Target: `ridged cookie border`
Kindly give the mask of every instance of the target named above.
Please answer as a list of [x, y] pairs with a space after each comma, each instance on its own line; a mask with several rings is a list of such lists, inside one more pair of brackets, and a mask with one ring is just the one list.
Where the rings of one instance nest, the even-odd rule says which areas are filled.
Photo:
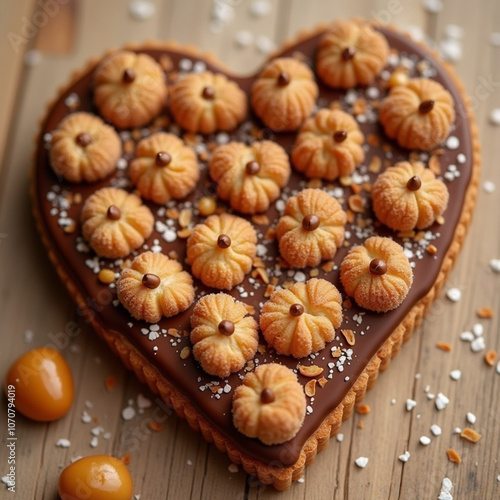
[[[423, 44], [413, 41], [439, 61], [456, 86], [465, 106], [470, 129], [473, 148], [472, 173], [458, 224], [451, 244], [444, 259], [438, 276], [433, 287], [409, 312], [407, 316], [387, 339], [377, 353], [369, 362], [343, 400], [325, 419], [304, 445], [298, 460], [290, 466], [270, 465], [246, 455], [227, 439], [197, 411], [187, 398], [181, 393], [118, 332], [107, 330], [95, 318], [79, 289], [73, 284], [64, 268], [59, 261], [39, 212], [34, 183], [34, 167], [31, 171], [30, 191], [35, 221], [50, 260], [74, 301], [87, 317], [91, 325], [106, 342], [110, 348], [122, 361], [126, 368], [133, 371], [141, 382], [146, 383], [151, 390], [160, 396], [165, 403], [173, 408], [179, 417], [186, 419], [192, 429], [201, 432], [206, 441], [213, 442], [220, 451], [225, 452], [234, 463], [241, 464], [248, 474], [255, 474], [259, 480], [280, 490], [286, 490], [303, 475], [305, 468], [314, 462], [317, 452], [327, 448], [331, 436], [338, 432], [342, 422], [352, 415], [355, 404], [362, 400], [367, 390], [372, 388], [381, 372], [385, 371], [404, 343], [408, 341], [440, 293], [458, 255], [471, 220], [477, 196], [480, 171], [480, 148], [475, 118], [462, 84], [453, 67], [442, 61], [438, 55]], [[192, 46], [184, 46], [172, 41], [164, 42], [149, 41], [142, 44], [128, 44], [120, 50], [156, 49], [178, 51], [193, 57], [199, 57], [211, 62], [229, 75], [234, 74], [212, 54], [203, 52]], [[55, 97], [47, 104], [46, 111], [39, 125], [40, 131], [35, 140], [38, 147], [44, 118], [55, 102], [81, 77], [94, 69], [103, 58], [115, 50], [108, 50], [101, 56], [89, 60], [83, 68], [74, 72], [67, 83], [59, 87]], [[280, 52], [305, 39], [323, 32], [329, 24], [322, 24], [312, 29], [302, 31], [295, 37], [282, 43]], [[391, 26], [387, 28], [399, 33], [398, 29]], [[268, 60], [276, 55], [271, 54]]]

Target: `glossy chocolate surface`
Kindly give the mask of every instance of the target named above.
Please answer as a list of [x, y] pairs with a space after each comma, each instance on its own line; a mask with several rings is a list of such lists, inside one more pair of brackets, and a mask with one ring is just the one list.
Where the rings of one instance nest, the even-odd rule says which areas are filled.
[[[113, 287], [99, 282], [96, 270], [88, 262], [98, 263], [99, 268], [119, 269], [116, 264], [106, 259], [96, 259], [92, 251], [85, 251], [79, 223], [81, 207], [87, 197], [101, 187], [126, 183], [128, 168], [118, 169], [110, 178], [91, 184], [70, 184], [57, 177], [50, 167], [46, 135], [53, 131], [61, 120], [72, 111], [64, 102], [70, 94], [77, 94], [80, 102], [77, 109], [96, 112], [92, 102], [92, 68], [60, 95], [49, 111], [43, 124], [36, 154], [35, 187], [35, 207], [42, 221], [42, 230], [65, 271], [87, 302], [95, 311], [95, 318], [104, 328], [121, 334], [182, 393], [187, 396], [200, 413], [243, 452], [268, 464], [285, 467], [296, 461], [305, 442], [319, 426], [325, 417], [338, 406], [372, 357], [414, 306], [432, 287], [440, 270], [443, 259], [452, 242], [472, 172], [472, 142], [467, 116], [460, 93], [449, 75], [430, 54], [401, 35], [386, 29], [382, 29], [397, 57], [413, 61], [415, 76], [418, 62], [425, 61], [437, 72], [432, 78], [444, 85], [451, 93], [455, 103], [456, 119], [451, 134], [459, 139], [459, 147], [453, 150], [445, 146], [439, 158], [443, 175], [450, 164], [456, 166], [460, 175], [446, 181], [450, 194], [450, 203], [444, 215], [446, 224], [430, 228], [429, 234], [437, 250], [437, 255], [430, 255], [416, 242], [409, 244], [409, 250], [420, 257], [410, 259], [414, 266], [414, 283], [404, 303], [395, 310], [384, 314], [375, 313], [355, 307], [343, 310], [344, 318], [341, 328], [354, 330], [356, 340], [354, 347], [347, 345], [340, 334], [314, 357], [301, 358], [300, 364], [314, 364], [324, 367], [323, 376], [329, 379], [324, 388], [318, 388], [313, 402], [307, 397], [307, 403], [313, 411], [307, 414], [303, 425], [295, 438], [281, 445], [268, 446], [242, 435], [234, 428], [231, 418], [231, 401], [234, 390], [241, 382], [245, 369], [223, 380], [205, 374], [192, 355], [184, 360], [178, 356], [183, 347], [190, 346], [189, 337], [174, 338], [165, 332], [170, 328], [188, 331], [192, 307], [180, 315], [159, 321], [160, 337], [148, 335], [150, 325], [133, 319], [122, 305], [116, 303], [116, 293]], [[408, 159], [411, 151], [403, 150], [386, 138], [376, 119], [363, 121], [357, 117], [366, 139], [373, 135], [381, 139], [378, 145], [366, 144], [364, 167], [358, 167], [356, 173], [372, 182], [377, 177], [367, 167], [375, 156], [379, 156], [385, 165]], [[231, 135], [231, 139], [249, 142], [253, 139], [249, 131], [253, 128], [262, 131], [263, 136], [279, 143], [290, 153], [296, 133], [274, 133], [264, 128], [255, 116], [251, 116]], [[369, 235], [356, 222], [360, 217], [378, 234], [392, 237], [401, 242], [394, 233], [380, 225], [371, 223], [376, 217], [371, 213], [369, 195], [362, 191], [367, 201], [365, 213], [346, 225], [348, 247], [360, 244]], [[266, 286], [255, 286], [259, 280], [248, 277], [244, 283], [230, 292], [236, 298], [255, 307], [255, 317], [257, 321]], [[280, 56], [298, 55], [313, 67], [320, 33], [300, 41], [281, 52]], [[204, 62], [209, 70], [227, 73], [211, 61], [185, 54], [180, 50], [144, 49], [157, 60], [168, 55], [176, 72], [182, 59]], [[317, 106], [324, 107], [336, 100], [344, 110], [352, 111], [352, 93], [329, 88], [318, 81], [320, 92]], [[164, 253], [177, 252], [180, 263], [185, 261], [185, 240], [165, 241], [157, 227], [144, 248], [160, 247]], [[215, 186], [207, 178], [207, 161], [199, 159], [201, 178], [198, 189], [179, 205], [184, 207], [191, 202], [194, 208], [201, 197], [213, 194]], [[369, 88], [355, 89], [355, 97], [363, 97], [376, 114], [376, 103], [387, 94], [386, 80], [379, 79]], [[267, 227], [255, 224], [260, 243], [267, 250], [263, 257], [270, 272], [276, 271], [277, 242], [264, 240]], [[326, 272], [319, 267], [319, 276], [335, 284], [345, 300], [346, 296], [340, 283], [338, 267], [349, 248], [343, 247], [336, 253], [334, 271]], [[260, 364], [275, 360], [295, 370], [300, 360], [276, 355], [269, 347], [263, 354], [259, 353], [254, 360]], [[307, 186], [305, 179], [293, 171], [289, 186], [285, 187], [283, 200]], [[340, 199], [345, 210], [352, 190], [336, 182], [323, 185], [333, 193], [344, 192]], [[307, 269], [299, 272], [283, 270], [279, 282], [310, 277]], [[243, 78], [228, 74], [248, 95], [256, 76]], [[330, 351], [331, 347], [340, 347], [345, 358], [343, 364], [338, 366]], [[280, 214], [274, 203], [266, 213], [273, 227]], [[158, 221], [168, 222], [157, 205], [146, 201]], [[64, 231], [64, 219], [68, 218], [79, 222], [74, 233]], [[75, 194], [82, 195], [82, 203], [71, 202], [67, 206], [56, 201], [65, 197], [73, 199]], [[195, 279], [197, 294], [217, 291], [205, 287]], [[210, 386], [219, 381], [219, 393], [214, 393]], [[217, 135], [201, 138], [209, 142], [217, 141]], [[298, 374], [299, 381], [304, 384], [310, 379]], [[370, 89], [375, 89], [380, 97], [370, 97]], [[195, 213], [194, 222], [205, 219]], [[385, 69], [392, 74], [397, 64]], [[128, 161], [134, 156], [128, 154], [123, 157]], [[228, 385], [232, 389], [226, 393], [223, 389]], [[426, 163], [427, 155], [419, 157]], [[180, 229], [175, 221], [171, 227]], [[219, 199], [218, 206], [225, 206]]]

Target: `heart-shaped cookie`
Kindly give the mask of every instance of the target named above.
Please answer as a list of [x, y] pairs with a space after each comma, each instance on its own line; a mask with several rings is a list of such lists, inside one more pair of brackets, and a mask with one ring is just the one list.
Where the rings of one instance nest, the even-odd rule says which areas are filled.
[[[196, 430], [265, 483], [284, 489], [297, 480], [345, 419], [416, 328], [441, 289], [461, 247], [475, 202], [479, 164], [477, 133], [469, 107], [454, 73], [429, 51], [389, 28], [376, 27], [383, 40], [338, 48], [338, 32], [322, 27], [284, 46], [272, 59], [291, 58], [300, 69], [268, 68], [246, 79], [229, 74], [215, 59], [168, 43], [127, 48], [129, 64], [149, 74], [151, 57], [164, 70], [167, 87], [148, 86], [132, 104], [108, 88], [113, 72], [95, 77], [102, 59], [96, 60], [74, 75], [49, 107], [38, 138], [32, 188], [34, 211], [41, 236], [54, 266], [85, 317], [127, 366]], [[412, 174], [385, 202], [378, 200], [380, 211], [394, 198], [413, 208], [412, 219], [429, 221], [424, 228], [394, 231], [378, 220], [372, 209], [372, 187], [380, 173], [394, 173], [394, 190], [402, 183], [395, 174], [406, 169]], [[205, 318], [221, 338], [236, 338], [243, 322], [245, 331], [264, 330], [216, 375], [210, 359], [231, 356], [231, 341], [202, 348], [207, 332], [190, 337], [193, 321], [199, 329]], [[214, 89], [221, 85], [231, 117], [216, 113], [201, 124], [197, 109], [176, 104], [177, 92], [186, 94], [190, 77], [196, 81], [206, 102], [214, 99]], [[283, 122], [281, 112], [268, 113], [280, 100], [274, 93], [266, 97], [269, 85], [294, 90], [296, 71], [304, 81], [281, 109], [293, 108], [292, 118]], [[233, 303], [228, 299], [199, 302], [201, 297], [222, 291], [246, 305], [242, 316], [219, 317], [218, 303]], [[73, 137], [72, 122], [62, 121], [83, 111], [110, 121], [111, 125], [90, 118], [89, 131]], [[89, 172], [81, 153], [93, 142], [101, 145], [90, 164], [104, 164], [102, 174], [82, 175], [77, 169]], [[241, 176], [260, 178], [268, 197], [263, 201], [243, 191]], [[294, 387], [295, 375], [304, 392], [304, 401], [280, 400], [282, 380]], [[225, 157], [245, 165], [223, 184]], [[268, 375], [270, 382], [262, 389], [260, 377], [278, 364], [288, 367], [290, 375]], [[233, 395], [245, 384], [247, 403], [238, 400], [238, 421], [233, 422]], [[409, 139], [424, 135], [430, 151], [407, 149]], [[442, 143], [432, 143], [447, 117], [452, 121]], [[134, 83], [137, 73], [121, 68], [122, 86]], [[293, 419], [292, 435], [267, 432], [274, 425], [285, 427]], [[438, 94], [417, 82], [422, 79], [440, 83]], [[279, 167], [263, 176], [265, 161], [265, 154]], [[127, 109], [116, 120], [109, 98]], [[446, 202], [433, 203], [435, 189], [447, 191]], [[67, 164], [76, 169], [71, 181], [64, 180]], [[292, 342], [285, 336], [306, 331], [306, 336]], [[157, 178], [159, 169], [170, 167], [170, 174]], [[229, 247], [234, 257], [219, 261]], [[208, 70], [210, 84], [198, 82]], [[298, 409], [287, 417], [286, 404]], [[249, 430], [243, 420], [251, 420], [255, 429]], [[263, 418], [270, 407], [274, 418]], [[426, 173], [414, 166], [421, 161]]]

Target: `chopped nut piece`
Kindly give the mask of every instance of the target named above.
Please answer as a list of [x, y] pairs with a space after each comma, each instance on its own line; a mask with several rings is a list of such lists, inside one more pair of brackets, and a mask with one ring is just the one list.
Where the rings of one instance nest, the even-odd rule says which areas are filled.
[[313, 380], [308, 381], [305, 386], [305, 392], [306, 396], [311, 397], [312, 397], [315, 395], [316, 385], [316, 379], [311, 379]]
[[188, 358], [190, 355], [191, 351], [189, 347], [187, 346], [186, 346], [181, 350], [180, 354], [180, 358], [184, 360]]
[[264, 298], [265, 296], [267, 298], [271, 296], [275, 289], [275, 286], [270, 284], [268, 285], [267, 286], [264, 294]]
[[115, 375], [110, 375], [106, 377], [105, 382], [105, 386], [108, 392], [111, 392], [115, 387], [117, 383], [117, 380]]
[[109, 284], [114, 282], [115, 280], [115, 272], [110, 269], [103, 269], [99, 272], [98, 277], [99, 281], [104, 284]]
[[348, 344], [351, 346], [355, 345], [355, 335], [353, 331], [354, 330], [346, 329], [342, 329], [341, 332], [345, 338]]
[[355, 213], [363, 213], [364, 209], [364, 202], [362, 197], [358, 194], [353, 194], [355, 195], [351, 195], [348, 199], [348, 204], [350, 209]]
[[470, 428], [464, 428], [459, 436], [470, 442], [475, 443], [479, 441], [481, 437], [481, 434]]
[[494, 314], [492, 308], [488, 307], [483, 307], [478, 310], [477, 313], [476, 313], [479, 318], [485, 319], [489, 319], [493, 318]]
[[178, 260], [178, 255], [176, 251], [174, 250], [170, 250], [168, 254], [169, 258], [173, 260]]
[[259, 344], [257, 349], [259, 353], [263, 355], [264, 354], [266, 353], [266, 345], [262, 344]]
[[171, 328], [167, 330], [168, 335], [172, 336], [176, 338], [180, 338], [181, 336], [181, 335], [178, 329], [172, 328]]
[[220, 388], [219, 385], [212, 385], [211, 384], [210, 389], [213, 394], [216, 394]]
[[352, 308], [352, 303], [351, 299], [347, 298], [343, 301], [343, 306], [345, 309], [349, 309]]
[[274, 240], [276, 237], [276, 229], [274, 228], [269, 228], [266, 232], [264, 237], [268, 240]]
[[372, 173], [377, 174], [380, 172], [382, 165], [382, 161], [380, 157], [378, 156], [374, 156], [371, 160], [368, 166], [368, 170]]
[[248, 313], [248, 314], [252, 315], [255, 314], [255, 307], [249, 304], [244, 304], [245, 307]]
[[332, 348], [331, 352], [332, 356], [332, 357], [337, 358], [341, 356], [341, 350], [338, 348]]
[[67, 234], [71, 234], [75, 232], [76, 228], [76, 222], [73, 220], [71, 220], [71, 222], [63, 228], [64, 232]]
[[192, 234], [193, 230], [193, 228], [185, 228], [178, 231], [177, 232], [177, 236], [182, 239], [186, 239], [187, 238]]
[[269, 278], [266, 269], [258, 267], [256, 270], [258, 277], [266, 284], [270, 283], [269, 282]]
[[451, 449], [447, 449], [446, 451], [449, 461], [454, 463], [459, 464], [461, 463], [461, 458], [457, 452], [456, 450], [449, 448]]
[[252, 264], [255, 268], [264, 268], [266, 267], [264, 263], [260, 257], [254, 257]]
[[432, 155], [429, 160], [428, 165], [430, 170], [436, 175], [441, 175], [441, 166], [439, 160], [439, 159], [436, 155]]
[[256, 225], [268, 225], [270, 221], [269, 221], [268, 217], [264, 214], [257, 214], [252, 216], [252, 222]]
[[431, 244], [426, 248], [427, 252], [431, 255], [435, 255], [437, 252], [437, 247], [435, 245]]
[[286, 280], [282, 285], [283, 288], [285, 289], [289, 289], [293, 286], [294, 282], [295, 281], [290, 280]]
[[494, 365], [497, 358], [497, 354], [496, 351], [492, 350], [489, 350], [485, 355], [485, 361], [488, 366], [492, 366]]
[[319, 275], [319, 270], [316, 268], [314, 268], [310, 270], [309, 275], [311, 278], [316, 277]]
[[310, 188], [322, 188], [322, 186], [323, 184], [321, 179], [317, 178], [313, 178], [307, 183], [307, 187]]
[[355, 115], [364, 114], [366, 111], [367, 106], [366, 104], [366, 100], [362, 98], [358, 98], [354, 103], [353, 106], [353, 114]]
[[192, 218], [192, 210], [187, 208], [181, 210], [178, 221], [180, 226], [184, 228], [188, 227], [191, 222]]
[[316, 365], [299, 365], [299, 372], [303, 375], [307, 377], [315, 377], [321, 374], [324, 370], [323, 368]]
[[321, 388], [323, 388], [326, 384], [328, 381], [329, 380], [324, 377], [320, 377], [318, 380], [318, 383]]
[[166, 215], [169, 219], [176, 220], [178, 219], [180, 214], [179, 213], [178, 209], [174, 208], [168, 208], [166, 211]]
[[351, 177], [349, 176], [341, 176], [339, 179], [341, 185], [345, 187], [352, 185], [353, 182]]
[[163, 425], [162, 423], [150, 420], [147, 425], [150, 430], [154, 432], [159, 432], [163, 429]]
[[445, 219], [442, 215], [438, 215], [436, 218], [436, 223], [440, 225], [443, 225], [445, 223]]
[[397, 234], [399, 238], [414, 238], [415, 234], [415, 231], [413, 230], [409, 230], [405, 231], [401, 231]]
[[410, 163], [415, 163], [420, 161], [420, 156], [418, 152], [416, 151], [411, 151], [409, 155], [409, 159]]
[[444, 351], [448, 352], [452, 350], [452, 345], [446, 342], [438, 342], [436, 345], [436, 347]]
[[82, 197], [81, 193], [75, 193], [73, 197], [73, 203], [76, 204], [80, 204], [82, 201]]
[[380, 141], [379, 137], [375, 134], [372, 133], [367, 136], [367, 143], [371, 146], [376, 147], [379, 145]]
[[365, 404], [361, 404], [356, 407], [356, 409], [357, 413], [362, 414], [366, 414], [370, 413], [370, 409], [369, 405]]

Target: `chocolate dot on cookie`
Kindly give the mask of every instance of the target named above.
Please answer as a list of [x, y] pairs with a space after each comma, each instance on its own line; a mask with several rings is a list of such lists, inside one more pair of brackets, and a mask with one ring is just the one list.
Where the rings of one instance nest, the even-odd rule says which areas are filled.
[[288, 85], [289, 84], [291, 80], [290, 76], [287, 72], [281, 71], [283, 72], [280, 72], [277, 79], [277, 83], [279, 87], [284, 87]]
[[312, 231], [316, 230], [319, 226], [320, 222], [319, 218], [314, 214], [308, 214], [303, 218], [302, 225], [303, 229], [307, 231]]
[[407, 188], [412, 191], [416, 191], [420, 188], [422, 184], [421, 180], [418, 176], [414, 176], [410, 178], [407, 183]]
[[422, 101], [419, 106], [419, 111], [421, 114], [425, 114], [430, 112], [433, 108], [435, 103], [434, 100], [425, 100], [427, 101]]
[[349, 61], [353, 59], [355, 55], [356, 50], [352, 47], [346, 47], [342, 52], [342, 59], [345, 61]]
[[250, 175], [254, 175], [258, 173], [260, 169], [260, 164], [256, 161], [250, 161], [246, 164], [245, 168], [246, 172]]
[[215, 92], [214, 88], [210, 86], [207, 86], [203, 88], [202, 93], [202, 97], [207, 100], [213, 100], [215, 97]]
[[382, 275], [386, 273], [387, 271], [387, 265], [385, 261], [379, 258], [375, 258], [370, 262], [369, 269], [372, 274], [378, 275]]
[[271, 403], [275, 401], [275, 394], [273, 390], [269, 388], [266, 388], [261, 391], [260, 398], [262, 404], [267, 404]]
[[85, 132], [83, 132], [78, 134], [75, 138], [75, 140], [76, 144], [83, 148], [84, 148], [89, 145], [92, 141], [92, 140], [89, 134]]
[[229, 236], [225, 234], [222, 234], [218, 236], [217, 243], [218, 247], [222, 249], [226, 249], [230, 247], [231, 243], [231, 240]]
[[235, 326], [233, 322], [228, 320], [223, 320], [219, 323], [218, 328], [219, 331], [222, 335], [229, 336], [233, 334], [235, 330]]
[[171, 156], [166, 152], [161, 151], [157, 153], [155, 160], [156, 165], [160, 167], [167, 166], [171, 161]]
[[343, 130], [339, 130], [335, 132], [333, 137], [334, 137], [335, 142], [339, 143], [345, 141], [347, 138], [347, 131]]
[[136, 78], [136, 74], [134, 70], [130, 68], [128, 68], [124, 70], [122, 78], [123, 82], [128, 84], [133, 82]]
[[108, 208], [107, 213], [107, 218], [111, 220], [119, 220], [121, 217], [121, 213], [120, 209], [116, 206], [111, 204]]
[[304, 312], [304, 308], [301, 304], [295, 303], [297, 304], [292, 304], [289, 309], [290, 315], [297, 317], [303, 314]]
[[145, 273], [142, 279], [142, 284], [148, 288], [150, 289], [154, 289], [158, 287], [159, 286], [161, 281], [159, 277], [156, 275], [152, 273]]

